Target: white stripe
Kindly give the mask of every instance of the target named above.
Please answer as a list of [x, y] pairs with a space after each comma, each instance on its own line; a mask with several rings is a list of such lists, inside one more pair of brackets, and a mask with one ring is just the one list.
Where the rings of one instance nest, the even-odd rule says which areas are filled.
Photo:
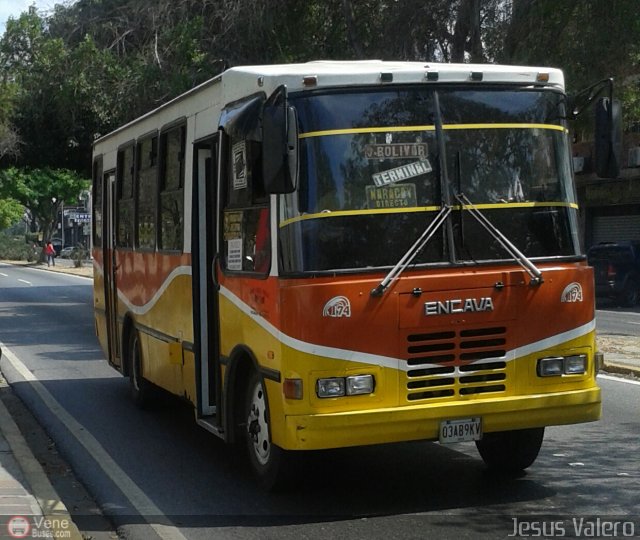
[[51, 412], [61, 421], [78, 442], [94, 459], [95, 463], [113, 482], [130, 502], [132, 506], [148, 523], [163, 540], [187, 540], [175, 526], [150, 523], [147, 516], [164, 516], [164, 514], [138, 486], [117, 464], [110, 455], [90, 433], [72, 416], [63, 407], [15, 354], [0, 342], [0, 347], [2, 354], [18, 373], [28, 382]]
[[565, 342], [579, 338], [595, 330], [596, 326], [596, 320], [594, 319], [586, 324], [576, 328], [524, 346], [514, 349], [514, 354], [519, 357], [527, 355], [546, 349], [560, 345]]
[[7, 274], [0, 272], [0, 275], [4, 277], [8, 277], [8, 274]]
[[250, 317], [259, 325], [273, 336], [279, 341], [288, 346], [299, 351], [311, 354], [341, 360], [364, 363], [397, 369], [400, 360], [396, 358], [336, 348], [305, 342], [284, 334], [265, 319], [256, 315], [252, 309], [229, 290], [221, 286], [220, 293], [244, 313]]
[[22, 279], [18, 279], [18, 281], [29, 285], [32, 285], [32, 283], [26, 280]]
[[127, 309], [137, 315], [144, 315], [154, 306], [164, 293], [174, 279], [182, 275], [191, 275], [191, 266], [179, 266], [170, 273], [160, 287], [149, 301], [145, 304], [141, 306], [137, 306], [131, 303], [119, 289], [118, 292], [118, 298], [126, 305]]
[[605, 313], [615, 315], [620, 315], [622, 314], [626, 316], [635, 317], [640, 317], [640, 313], [636, 313], [628, 311], [624, 311], [620, 312], [621, 311], [605, 310], [600, 310], [600, 309], [596, 311], [599, 313]]
[[[253, 309], [225, 287], [221, 286], [220, 293], [251, 319], [282, 343], [301, 352], [324, 357], [353, 362], [357, 362], [406, 371], [410, 368], [403, 359], [326, 346], [305, 342], [284, 334], [264, 318], [257, 315]], [[499, 360], [508, 362], [520, 357], [562, 344], [567, 341], [582, 337], [595, 329], [595, 319], [590, 322], [579, 327], [509, 351], [502, 357], [484, 359], [477, 364]], [[424, 364], [424, 367], [437, 367], [441, 364]]]
[[636, 381], [628, 379], [612, 376], [608, 375], [600, 374], [596, 378], [601, 379], [608, 380], [618, 382], [634, 385], [640, 386], [640, 381]]

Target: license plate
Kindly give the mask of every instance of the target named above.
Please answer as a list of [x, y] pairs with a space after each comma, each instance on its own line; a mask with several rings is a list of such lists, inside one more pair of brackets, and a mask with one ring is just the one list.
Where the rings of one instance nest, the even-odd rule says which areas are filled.
[[448, 420], [442, 421], [440, 425], [439, 436], [439, 441], [444, 444], [460, 442], [480, 440], [482, 437], [482, 421], [480, 417], [475, 418]]

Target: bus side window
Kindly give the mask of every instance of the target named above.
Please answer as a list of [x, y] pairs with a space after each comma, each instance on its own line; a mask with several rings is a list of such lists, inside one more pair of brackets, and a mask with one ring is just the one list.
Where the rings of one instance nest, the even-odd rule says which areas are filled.
[[182, 251], [183, 247], [184, 215], [184, 183], [185, 135], [186, 129], [183, 125], [163, 133], [160, 138], [160, 153], [161, 157], [160, 174], [160, 200], [159, 249], [167, 251]]
[[154, 135], [137, 143], [136, 177], [135, 177], [137, 197], [136, 220], [136, 247], [146, 249], [154, 249], [156, 244], [156, 203], [157, 181], [157, 158], [158, 150], [157, 146], [158, 138]]
[[92, 210], [93, 214], [92, 218], [93, 228], [93, 246], [97, 248], [102, 247], [102, 227], [103, 229], [102, 214], [103, 210], [102, 206], [103, 184], [103, 160], [101, 156], [94, 161], [93, 178], [93, 199]]
[[117, 226], [116, 243], [118, 247], [130, 248], [133, 247], [133, 228], [134, 206], [133, 178], [134, 172], [134, 145], [131, 144], [126, 147], [118, 151], [117, 168], [117, 195], [116, 200]]

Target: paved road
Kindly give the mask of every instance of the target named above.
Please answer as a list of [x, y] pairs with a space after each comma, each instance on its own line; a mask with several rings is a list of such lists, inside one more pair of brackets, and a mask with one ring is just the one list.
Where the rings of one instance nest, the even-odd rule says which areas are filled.
[[640, 305], [633, 308], [621, 308], [608, 304], [603, 301], [598, 304], [597, 317], [597, 325], [598, 333], [628, 336], [636, 336], [640, 342]]
[[640, 537], [640, 472], [637, 439], [640, 428], [640, 384], [608, 377], [599, 379], [604, 392], [604, 417], [600, 422], [548, 429], [541, 455], [526, 475], [514, 480], [489, 477], [471, 443], [447, 447], [425, 442], [343, 450], [306, 455], [300, 487], [295, 492], [268, 496], [256, 489], [238, 454], [193, 424], [191, 411], [169, 398], [154, 411], [138, 411], [128, 399], [128, 382], [108, 367], [94, 337], [90, 280], [34, 270], [0, 266], [0, 341], [5, 345], [0, 367], [15, 390], [44, 426], [78, 477], [129, 539], [280, 538], [284, 539], [341, 537], [354, 538], [508, 538], [516, 526], [521, 536], [529, 536], [535, 521], [571, 532], [578, 526], [595, 526], [590, 517], [631, 523], [636, 537]]

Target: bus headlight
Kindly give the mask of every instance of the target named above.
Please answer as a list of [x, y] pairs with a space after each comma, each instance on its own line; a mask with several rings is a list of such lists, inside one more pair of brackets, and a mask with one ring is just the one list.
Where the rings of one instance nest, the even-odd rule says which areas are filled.
[[542, 377], [555, 376], [559, 376], [563, 374], [564, 370], [563, 365], [564, 361], [564, 357], [552, 357], [550, 358], [543, 358], [538, 360], [537, 371], [538, 375]]
[[538, 359], [537, 372], [538, 376], [543, 377], [584, 374], [586, 371], [587, 358], [585, 354], [562, 357], [553, 357]]
[[564, 368], [564, 374], [584, 374], [586, 371], [586, 355], [576, 355], [565, 357]]
[[356, 376], [350, 376], [346, 378], [346, 391], [347, 395], [359, 395], [372, 393], [374, 389], [374, 379], [373, 375], [360, 375]]
[[345, 395], [345, 378], [327, 378], [325, 379], [318, 379], [317, 384], [317, 393], [318, 397], [323, 398], [340, 397]]
[[344, 377], [328, 378], [318, 379], [316, 386], [317, 394], [319, 398], [327, 398], [348, 396], [369, 394], [373, 393], [375, 382], [373, 375], [368, 374], [366, 375], [359, 375]]

